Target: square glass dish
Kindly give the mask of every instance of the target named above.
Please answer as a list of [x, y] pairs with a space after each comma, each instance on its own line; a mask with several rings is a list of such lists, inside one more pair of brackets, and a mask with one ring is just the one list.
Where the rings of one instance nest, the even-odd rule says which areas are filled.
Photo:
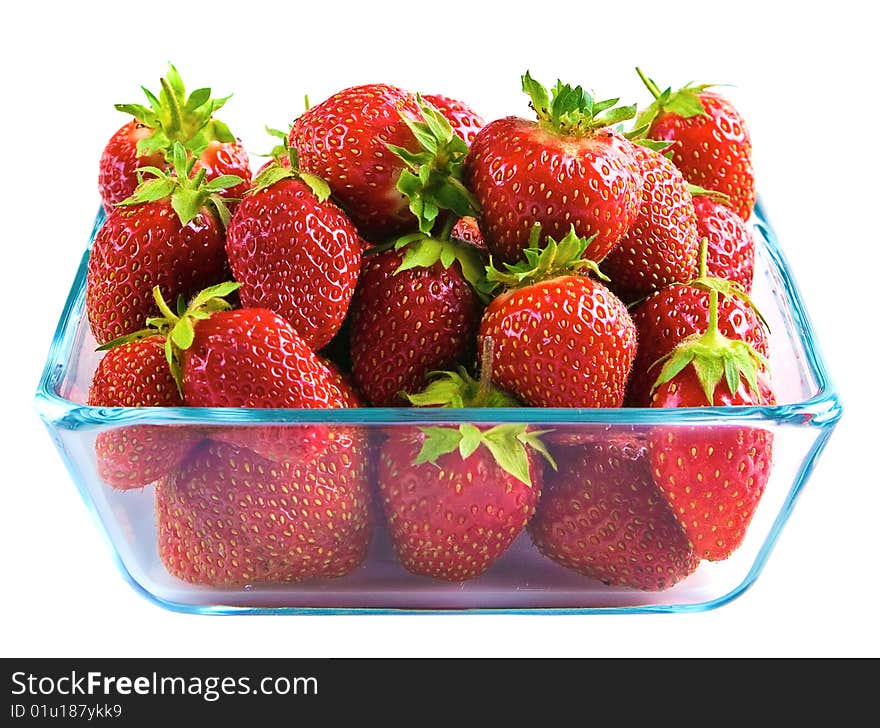
[[[712, 407], [673, 409], [482, 409], [380, 408], [324, 410], [280, 410], [169, 408], [99, 408], [86, 405], [90, 380], [100, 357], [83, 313], [88, 249], [79, 268], [56, 331], [36, 395], [38, 410], [79, 491], [105, 534], [122, 573], [137, 591], [166, 608], [193, 613], [302, 613], [418, 611], [585, 612], [678, 612], [710, 609], [726, 603], [746, 590], [757, 578], [793, 508], [798, 495], [841, 414], [841, 406], [828, 375], [792, 275], [760, 204], [752, 219], [757, 248], [755, 278], [752, 296], [770, 325], [771, 379], [779, 404], [759, 407]], [[458, 426], [464, 423], [486, 426], [522, 422], [538, 429], [563, 432], [576, 447], [591, 448], [624, 442], [643, 455], [654, 434], [676, 428], [723, 443], [725, 434], [743, 430], [772, 435], [772, 464], [768, 480], [742, 544], [729, 558], [717, 562], [701, 561], [691, 575], [668, 588], [650, 591], [611, 585], [569, 569], [542, 555], [524, 530], [482, 576], [462, 583], [448, 583], [410, 574], [397, 561], [375, 489], [375, 461], [388, 435], [427, 426]], [[372, 535], [366, 555], [347, 575], [289, 583], [280, 578], [228, 587], [189, 583], [170, 575], [158, 553], [156, 485], [125, 491], [114, 489], [101, 479], [95, 452], [96, 439], [103, 433], [137, 425], [155, 426], [174, 436], [216, 441], [215, 435], [241, 426], [306, 428], [318, 424], [340, 433], [359, 433], [363, 459], [359, 476], [373, 492], [370, 506]], [[317, 464], [332, 482], [333, 469]], [[91, 239], [104, 219], [99, 212]]]

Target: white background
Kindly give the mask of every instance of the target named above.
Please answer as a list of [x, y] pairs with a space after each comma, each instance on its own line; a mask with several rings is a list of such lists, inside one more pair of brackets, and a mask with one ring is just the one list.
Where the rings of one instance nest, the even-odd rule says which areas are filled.
[[[2, 99], [0, 155], [3, 326], [0, 500], [0, 654], [8, 656], [496, 656], [879, 655], [877, 519], [880, 507], [876, 454], [877, 366], [878, 172], [876, 51], [864, 3], [560, 3], [429, 3], [282, 3], [188, 3], [154, 1], [150, 3], [11, 3], [5, 8], [0, 40]], [[272, 146], [261, 125], [283, 127], [301, 111], [304, 92], [316, 101], [349, 84], [378, 81], [461, 97], [488, 117], [527, 112], [517, 81], [527, 67], [538, 79], [579, 81], [608, 96], [645, 100], [633, 67], [640, 63], [661, 83], [682, 83], [694, 79], [724, 81], [751, 124], [759, 186], [799, 283], [847, 410], [762, 575], [746, 595], [712, 612], [689, 615], [539, 617], [531, 616], [199, 617], [174, 614], [146, 602], [122, 580], [31, 404], [49, 342], [97, 209], [96, 165], [104, 143], [124, 120], [111, 104], [140, 99], [139, 85], [155, 88], [168, 60], [176, 62], [190, 88], [210, 84], [219, 94], [236, 93], [221, 115], [256, 153]]]

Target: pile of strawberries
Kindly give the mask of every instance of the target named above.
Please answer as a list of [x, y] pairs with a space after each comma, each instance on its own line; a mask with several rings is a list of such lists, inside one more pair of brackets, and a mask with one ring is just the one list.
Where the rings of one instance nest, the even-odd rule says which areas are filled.
[[[99, 184], [107, 216], [94, 241], [88, 268], [86, 308], [91, 331], [104, 353], [93, 378], [88, 403], [95, 406], [292, 408], [423, 407], [682, 407], [771, 404], [766, 326], [750, 301], [755, 245], [747, 222], [756, 198], [749, 136], [737, 109], [705, 85], [663, 90], [639, 71], [654, 100], [641, 110], [560, 82], [549, 91], [526, 73], [521, 82], [534, 114], [485, 122], [467, 104], [439, 95], [421, 95], [383, 84], [349, 87], [301, 114], [254, 177], [243, 145], [215, 115], [225, 102], [203, 87], [188, 94], [172, 66], [146, 104], [118, 105], [133, 118], [112, 137], [101, 157]], [[539, 551], [562, 565], [614, 586], [661, 591], [689, 576], [702, 560], [724, 560], [741, 544], [770, 473], [773, 436], [758, 427], [664, 426], [645, 429], [536, 428], [525, 424], [385, 427], [315, 424], [132, 426], [101, 432], [94, 443], [100, 476], [118, 490], [155, 484], [159, 556], [170, 573], [189, 582], [227, 587], [345, 575], [363, 563], [375, 528], [387, 528], [400, 563], [413, 574], [459, 582], [483, 574], [525, 528]]]

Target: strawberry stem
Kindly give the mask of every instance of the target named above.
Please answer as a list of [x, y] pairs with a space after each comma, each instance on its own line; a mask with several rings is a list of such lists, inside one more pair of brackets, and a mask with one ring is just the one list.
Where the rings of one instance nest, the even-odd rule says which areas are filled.
[[643, 83], [655, 99], [659, 98], [662, 92], [653, 80], [644, 73], [640, 67], [636, 67], [636, 71]]
[[473, 407], [484, 407], [488, 399], [492, 386], [492, 375], [494, 359], [494, 341], [491, 336], [487, 336], [484, 340], [481, 355], [481, 367], [478, 390], [473, 403]]
[[701, 241], [700, 247], [699, 270], [699, 278], [703, 279], [707, 277], [707, 256], [708, 238], [704, 236]]

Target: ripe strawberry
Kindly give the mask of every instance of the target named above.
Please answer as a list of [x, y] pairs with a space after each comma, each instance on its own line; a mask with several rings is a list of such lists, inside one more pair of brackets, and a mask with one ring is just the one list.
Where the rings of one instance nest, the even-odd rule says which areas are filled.
[[206, 286], [217, 283], [228, 277], [223, 226], [228, 217], [228, 211], [218, 192], [240, 183], [238, 176], [223, 176], [206, 183], [204, 169], [190, 179], [194, 164], [194, 158], [187, 159], [182, 145], [176, 143], [174, 152], [176, 176], [168, 176], [158, 169], [146, 168], [157, 177], [146, 182], [129, 198], [112, 211], [96, 235], [88, 263], [86, 298], [86, 310], [93, 335], [100, 345], [143, 328], [145, 319], [158, 313], [151, 290], [158, 285], [166, 298], [189, 297]]
[[499, 260], [512, 264], [520, 259], [534, 224], [540, 222], [545, 235], [564, 236], [573, 225], [576, 235], [583, 237], [595, 236], [590, 253], [597, 261], [605, 256], [620, 240], [636, 219], [640, 204], [642, 183], [631, 143], [609, 127], [634, 115], [636, 107], [612, 108], [617, 100], [597, 102], [579, 86], [575, 88], [558, 83], [549, 98], [546, 89], [525, 73], [522, 89], [530, 96], [538, 121], [509, 117], [490, 122], [482, 129], [473, 143], [465, 167], [465, 179], [481, 206], [480, 227], [490, 251]]
[[[389, 430], [388, 438], [381, 446], [378, 468], [379, 489], [394, 548], [403, 566], [412, 573], [450, 581], [463, 581], [481, 575], [508, 548], [532, 516], [541, 491], [542, 471], [536, 452], [553, 462], [540, 440], [541, 432], [529, 431], [526, 425], [514, 424], [485, 427], [464, 424], [458, 427], [399, 427]], [[458, 373], [444, 372], [420, 394], [411, 397], [413, 404], [437, 406], [512, 406], [511, 398], [489, 386], [488, 376], [478, 385], [463, 369]]]
[[297, 170], [295, 150], [291, 149], [288, 166], [272, 165], [258, 176], [252, 189], [238, 205], [227, 229], [226, 247], [233, 276], [241, 285], [239, 292], [242, 306], [251, 308], [268, 307], [287, 320], [314, 351], [322, 348], [333, 338], [345, 318], [360, 270], [362, 243], [354, 226], [336, 205], [328, 200], [329, 189], [322, 180]]
[[99, 187], [105, 210], [109, 213], [115, 205], [133, 194], [138, 184], [137, 169], [148, 166], [165, 169], [171, 168], [173, 143], [178, 142], [197, 157], [196, 170], [205, 169], [208, 181], [226, 175], [237, 175], [241, 180], [237, 185], [224, 191], [224, 196], [238, 198], [245, 191], [251, 176], [247, 153], [225, 124], [213, 118], [213, 114], [230, 98], [212, 99], [208, 88], [198, 89], [187, 97], [183, 83], [175, 67], [169, 64], [169, 71], [161, 81], [162, 88], [158, 97], [145, 89], [150, 108], [137, 104], [117, 104], [116, 108], [135, 117], [113, 135], [102, 153], [99, 172]]
[[330, 431], [328, 449], [317, 457], [283, 465], [224, 442], [206, 440], [180, 468], [157, 484], [158, 554], [169, 573], [187, 582], [218, 587], [241, 586], [259, 583], [296, 582], [317, 577], [336, 577], [348, 574], [364, 560], [372, 531], [365, 436], [349, 427]]
[[480, 348], [487, 337], [492, 337], [495, 345], [493, 381], [528, 405], [539, 407], [620, 407], [623, 401], [625, 384], [636, 352], [636, 330], [624, 304], [601, 283], [578, 273], [583, 267], [599, 271], [593, 261], [583, 259], [584, 252], [592, 243], [577, 236], [573, 229], [558, 243], [551, 237], [542, 251], [537, 248], [539, 233], [536, 225], [524, 261], [518, 266], [507, 265], [507, 273], [491, 270], [486, 278], [512, 288], [497, 296], [488, 306], [481, 322], [479, 336]]
[[407, 256], [412, 250], [390, 250], [365, 257], [351, 307], [350, 345], [353, 381], [368, 401], [375, 406], [403, 405], [402, 392], [420, 390], [430, 372], [450, 368], [472, 356], [482, 308], [479, 297], [466, 278], [458, 261], [454, 261], [447, 267], [438, 259], [430, 264], [408, 267]]
[[610, 277], [609, 287], [625, 302], [635, 301], [668, 284], [689, 281], [697, 271], [699, 240], [692, 196], [684, 179], [673, 163], [659, 152], [634, 144], [634, 155], [638, 163], [644, 185], [638, 217], [618, 244], [602, 261], [602, 271]]
[[706, 90], [712, 85], [690, 84], [674, 92], [669, 88], [661, 92], [656, 83], [637, 68], [638, 73], [655, 100], [637, 117], [636, 128], [647, 128], [646, 134], [651, 139], [671, 142], [672, 160], [687, 180], [704, 188], [726, 194], [732, 207], [745, 221], [750, 217], [756, 198], [756, 190], [752, 162], [751, 139], [742, 116], [731, 103], [716, 93]]
[[691, 574], [699, 563], [680, 524], [653, 481], [646, 447], [634, 444], [625, 446], [604, 442], [588, 446], [561, 448], [557, 451], [558, 472], [545, 474], [544, 490], [535, 515], [528, 527], [533, 542], [542, 553], [564, 566], [609, 585], [652, 591], [668, 589]]
[[[177, 407], [185, 406], [165, 358], [163, 337], [151, 336], [124, 343], [107, 351], [97, 366], [89, 391], [88, 405], [98, 407]], [[176, 468], [187, 452], [198, 442], [198, 436], [187, 428], [162, 426], [136, 425], [102, 432], [97, 435], [95, 445], [99, 475], [104, 481], [121, 490], [144, 487]]]
[[726, 337], [744, 341], [756, 349], [764, 357], [769, 356], [769, 343], [766, 327], [758, 311], [745, 293], [724, 279], [712, 278], [707, 275], [707, 258], [704, 252], [698, 277], [686, 285], [669, 285], [631, 309], [632, 319], [638, 331], [639, 344], [628, 386], [626, 401], [629, 406], [649, 407], [652, 386], [660, 371], [654, 366], [687, 337], [705, 331], [709, 321], [709, 291], [713, 288], [722, 292], [718, 307], [718, 324], [720, 332]]
[[701, 239], [705, 237], [708, 241], [707, 270], [709, 276], [726, 279], [739, 285], [743, 291], [749, 292], [752, 286], [754, 274], [755, 243], [750, 228], [737, 213], [711, 195], [695, 194], [694, 199], [698, 234]]
[[[270, 310], [251, 308], [232, 310], [222, 298], [238, 288], [238, 283], [226, 283], [204, 290], [193, 299], [185, 311], [173, 313], [156, 292], [157, 302], [165, 318], [154, 318], [149, 321], [166, 335], [166, 353], [187, 405], [197, 407], [285, 408], [310, 409], [337, 408], [358, 406], [357, 397], [338, 372], [316, 356], [288, 322]], [[218, 426], [210, 431], [211, 438], [252, 450], [261, 456], [279, 463], [300, 462], [318, 455], [326, 449], [330, 430], [325, 424], [284, 425]]]
[[473, 142], [477, 134], [485, 124], [484, 119], [466, 104], [460, 101], [441, 95], [424, 95], [424, 99], [436, 108], [449, 122], [455, 132], [459, 136], [469, 145]]
[[293, 123], [289, 137], [290, 145], [298, 150], [300, 166], [303, 171], [319, 176], [327, 181], [335, 197], [364, 236], [371, 241], [383, 241], [395, 235], [412, 231], [417, 227], [415, 219], [409, 214], [407, 198], [397, 190], [397, 180], [405, 164], [385, 146], [391, 144], [414, 151], [419, 147], [410, 129], [401, 117], [401, 112], [416, 116], [420, 112], [414, 95], [386, 84], [373, 84], [348, 88], [306, 111]]
[[460, 241], [468, 244], [476, 248], [482, 253], [488, 255], [488, 249], [480, 232], [478, 222], [475, 217], [467, 216], [459, 219], [455, 224], [450, 235], [451, 239]]
[[[769, 477], [772, 464], [773, 434], [761, 428], [742, 425], [704, 425], [658, 426], [651, 431], [649, 440], [652, 470], [655, 481], [681, 522], [698, 556], [713, 561], [726, 559], [741, 545]], [[748, 343], [723, 336], [718, 329], [718, 290], [709, 290], [709, 321], [705, 333], [692, 335], [679, 344], [667, 358], [655, 385], [650, 407], [682, 407], [754, 405], [774, 404], [774, 396], [762, 373], [767, 362]]]

